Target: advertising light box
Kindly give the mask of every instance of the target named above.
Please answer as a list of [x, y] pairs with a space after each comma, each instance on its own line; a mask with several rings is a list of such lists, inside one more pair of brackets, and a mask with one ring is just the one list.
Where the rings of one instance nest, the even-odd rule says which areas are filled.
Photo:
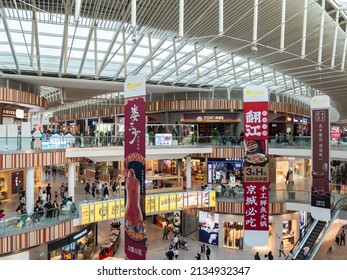
[[162, 146], [172, 145], [172, 134], [155, 134], [155, 145]]

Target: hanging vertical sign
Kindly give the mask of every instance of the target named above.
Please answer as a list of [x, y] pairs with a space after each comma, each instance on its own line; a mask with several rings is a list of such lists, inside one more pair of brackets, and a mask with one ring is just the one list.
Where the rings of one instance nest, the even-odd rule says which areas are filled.
[[146, 236], [145, 221], [145, 144], [146, 126], [145, 78], [141, 76], [129, 76], [125, 82], [124, 89], [125, 105], [124, 112], [124, 139], [125, 189], [125, 206], [124, 210], [125, 232], [125, 259], [136, 260], [146, 260], [145, 240]]
[[269, 202], [269, 180], [268, 157], [268, 102], [269, 100], [267, 87], [262, 86], [251, 85], [245, 87], [243, 92], [244, 110], [244, 146], [245, 150], [243, 175], [244, 173], [244, 240], [247, 245], [252, 246], [263, 246], [268, 243], [269, 219], [269, 210], [268, 206]]
[[330, 104], [330, 100], [329, 96], [323, 95], [321, 96], [315, 96], [311, 98], [311, 140], [312, 162], [312, 177], [311, 200], [311, 214], [314, 219], [326, 221], [330, 220], [330, 188], [329, 184], [330, 172], [330, 110], [329, 112]]

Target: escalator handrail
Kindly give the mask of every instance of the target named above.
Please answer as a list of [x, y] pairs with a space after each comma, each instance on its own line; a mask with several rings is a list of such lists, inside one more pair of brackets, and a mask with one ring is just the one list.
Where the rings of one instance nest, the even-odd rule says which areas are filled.
[[[305, 234], [303, 238], [301, 240], [300, 237], [294, 245], [292, 251], [293, 249], [294, 260], [298, 256], [300, 252], [316, 225], [319, 221], [320, 220], [314, 220], [312, 217], [310, 221], [305, 228]], [[336, 202], [334, 206], [331, 210], [331, 213], [333, 213], [340, 202], [347, 199], [347, 197], [343, 197]], [[297, 245], [299, 247], [297, 248], [294, 253], [294, 249]], [[344, 204], [342, 204], [339, 210], [344, 206], [346, 205]], [[312, 248], [310, 248], [310, 250], [309, 254], [307, 255], [311, 255], [310, 251], [311, 252]], [[313, 221], [317, 221], [316, 222], [313, 226]], [[309, 231], [307, 231], [307, 228], [310, 227]], [[334, 197], [333, 195], [334, 198], [333, 202], [335, 199], [335, 195]], [[298, 244], [299, 242], [299, 246]]]

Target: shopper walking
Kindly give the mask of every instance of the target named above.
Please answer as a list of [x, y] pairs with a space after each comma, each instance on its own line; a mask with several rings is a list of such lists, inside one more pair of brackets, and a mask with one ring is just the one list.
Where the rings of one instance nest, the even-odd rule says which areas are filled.
[[284, 246], [283, 241], [281, 241], [280, 246], [279, 252], [279, 256], [280, 258], [283, 253], [284, 257], [286, 257], [286, 255], [284, 251]]
[[206, 254], [207, 260], [210, 260], [211, 250], [209, 246], [207, 246], [206, 249]]

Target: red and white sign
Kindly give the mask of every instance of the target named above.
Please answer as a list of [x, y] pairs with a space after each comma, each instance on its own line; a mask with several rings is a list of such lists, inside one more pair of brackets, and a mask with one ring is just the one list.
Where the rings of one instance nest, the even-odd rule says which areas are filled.
[[244, 138], [255, 140], [268, 140], [268, 102], [244, 102]]
[[269, 196], [268, 192], [269, 182], [244, 182], [244, 194], [245, 198], [244, 205], [244, 230], [263, 230], [268, 231], [268, 220], [269, 212], [268, 214]]
[[244, 139], [245, 149], [244, 174], [246, 174], [244, 182], [244, 241], [249, 246], [264, 246], [268, 243], [269, 217], [269, 198], [268, 161], [267, 148], [269, 135], [268, 122], [268, 91], [266, 87], [262, 86], [255, 86], [251, 85], [244, 88]]

